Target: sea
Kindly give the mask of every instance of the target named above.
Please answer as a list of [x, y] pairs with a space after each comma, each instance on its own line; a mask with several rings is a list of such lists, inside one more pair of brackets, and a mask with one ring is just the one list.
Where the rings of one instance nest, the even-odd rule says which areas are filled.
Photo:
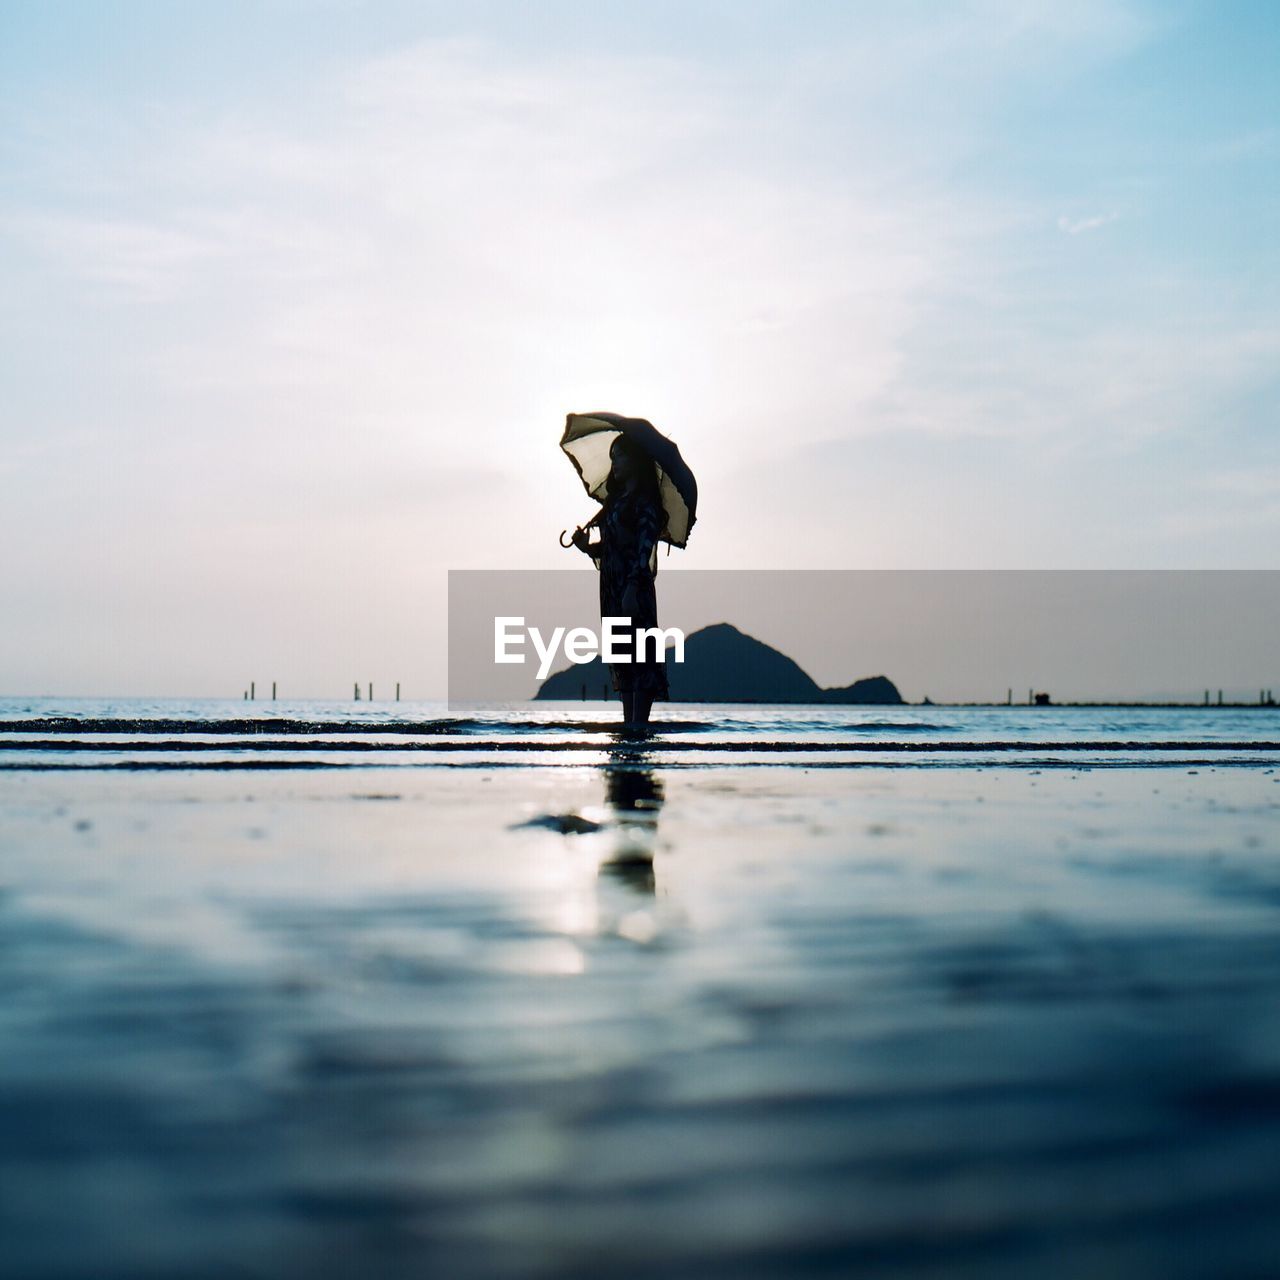
[[620, 733], [617, 704], [11, 699], [0, 702], [0, 1275], [30, 1280], [351, 1279], [508, 1280], [888, 1280], [1275, 1277], [1280, 1242], [1280, 712], [1270, 707], [862, 707], [659, 704], [651, 735]]
[[1155, 767], [1212, 764], [1272, 766], [1280, 753], [1280, 706], [863, 706], [658, 703], [649, 736], [623, 740], [618, 703], [542, 702], [471, 703], [293, 700], [0, 698], [0, 768], [269, 768], [588, 765], [629, 752], [649, 765], [682, 768], [740, 763], [779, 766], [1059, 767], [1081, 764]]

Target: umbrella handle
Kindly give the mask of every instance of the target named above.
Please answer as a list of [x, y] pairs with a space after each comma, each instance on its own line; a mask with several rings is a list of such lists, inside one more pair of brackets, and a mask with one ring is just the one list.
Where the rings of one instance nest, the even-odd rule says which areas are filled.
[[[585, 525], [577, 527], [577, 531], [585, 532], [598, 523], [603, 515], [603, 508], [589, 519]], [[559, 536], [559, 541], [561, 546], [567, 549], [574, 546], [572, 539], [568, 542], [564, 541], [567, 530], [563, 530]]]

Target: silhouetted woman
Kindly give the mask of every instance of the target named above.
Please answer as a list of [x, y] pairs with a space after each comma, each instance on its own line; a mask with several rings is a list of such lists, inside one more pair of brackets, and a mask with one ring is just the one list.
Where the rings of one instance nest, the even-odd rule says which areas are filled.
[[[573, 536], [573, 544], [593, 558], [600, 573], [600, 616], [630, 616], [633, 628], [657, 628], [655, 577], [657, 543], [666, 521], [654, 463], [647, 453], [624, 435], [617, 436], [610, 449], [611, 468], [606, 497], [597, 521], [601, 540], [591, 545], [586, 531], [579, 529]], [[653, 701], [670, 697], [664, 662], [654, 657], [655, 643], [651, 640], [644, 644], [645, 661], [609, 664], [613, 688], [622, 698], [624, 723], [632, 727], [647, 726]], [[631, 651], [633, 657], [637, 649], [633, 636]]]

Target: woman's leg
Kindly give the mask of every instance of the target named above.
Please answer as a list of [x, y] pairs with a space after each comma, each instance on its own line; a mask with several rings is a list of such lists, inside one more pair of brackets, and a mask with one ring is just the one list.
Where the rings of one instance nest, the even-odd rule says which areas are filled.
[[638, 725], [647, 725], [649, 722], [651, 709], [654, 698], [653, 693], [636, 692], [633, 696], [633, 703], [634, 723]]
[[634, 695], [629, 691], [623, 690], [620, 695], [622, 703], [623, 719], [624, 723], [629, 724], [633, 722], [634, 702]]

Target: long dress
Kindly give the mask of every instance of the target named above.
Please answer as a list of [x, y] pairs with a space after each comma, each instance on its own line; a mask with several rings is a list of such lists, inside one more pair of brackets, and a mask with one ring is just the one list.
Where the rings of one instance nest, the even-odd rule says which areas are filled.
[[[622, 602], [629, 583], [636, 585], [636, 604], [631, 616], [633, 628], [657, 628], [655, 581], [658, 539], [665, 521], [665, 513], [658, 501], [642, 494], [607, 497], [598, 525], [602, 537], [590, 549], [600, 574], [600, 616], [628, 616]], [[655, 642], [647, 639], [643, 646], [645, 661], [608, 664], [615, 693], [649, 693], [656, 701], [670, 698], [664, 660], [654, 658]], [[634, 638], [629, 651], [635, 653]]]

